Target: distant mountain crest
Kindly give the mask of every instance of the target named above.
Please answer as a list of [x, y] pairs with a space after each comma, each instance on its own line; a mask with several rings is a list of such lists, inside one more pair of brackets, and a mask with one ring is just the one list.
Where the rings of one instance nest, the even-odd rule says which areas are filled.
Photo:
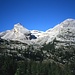
[[75, 21], [75, 19], [69, 18], [64, 21]]
[[[24, 26], [20, 23], [15, 24], [13, 29], [5, 32], [1, 32], [0, 34], [0, 38], [4, 39], [8, 40], [6, 39], [12, 40], [16, 40], [27, 43], [33, 43], [31, 42], [38, 44], [42, 45], [41, 44], [43, 45], [45, 42], [46, 44], [54, 40], [55, 38], [60, 41], [63, 39], [63, 41], [66, 41], [68, 39], [70, 41], [73, 41], [74, 38], [74, 42], [75, 41], [74, 37], [75, 39], [74, 35], [75, 37], [75, 20], [73, 19], [66, 19], [66, 20], [57, 25], [53, 28], [49, 29], [45, 32], [40, 31], [36, 30], [29, 30], [24, 27], [22, 27]], [[70, 40], [69, 39], [70, 37]]]
[[14, 25], [14, 31], [16, 32], [20, 32], [26, 34], [30, 34], [30, 31], [28, 29], [24, 28], [22, 24], [20, 23], [18, 23]]
[[18, 23], [13, 26], [22, 26], [22, 24], [20, 23]]
[[66, 20], [59, 24], [62, 25], [64, 27], [75, 27], [75, 20], [73, 19], [66, 19]]

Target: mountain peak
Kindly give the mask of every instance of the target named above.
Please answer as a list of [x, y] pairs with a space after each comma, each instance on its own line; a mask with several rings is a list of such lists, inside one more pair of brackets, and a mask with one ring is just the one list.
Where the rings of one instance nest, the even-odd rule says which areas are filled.
[[63, 22], [68, 22], [75, 21], [75, 19], [69, 18], [67, 19]]
[[18, 23], [14, 25], [14, 29], [16, 27], [22, 27], [24, 26], [20, 23]]
[[20, 32], [26, 34], [30, 34], [30, 31], [24, 27], [23, 26], [21, 23], [18, 23], [14, 25], [14, 32]]
[[70, 19], [67, 19], [60, 23], [59, 25], [65, 27], [75, 27], [75, 19], [74, 19], [68, 18]]
[[16, 23], [18, 24], [15, 24], [13, 29], [8, 32], [6, 32], [4, 36], [0, 37], [3, 39], [9, 39], [14, 40], [18, 40], [23, 39], [21, 40], [26, 39], [30, 39], [28, 38], [31, 33], [28, 29], [24, 28], [22, 24], [20, 23]]

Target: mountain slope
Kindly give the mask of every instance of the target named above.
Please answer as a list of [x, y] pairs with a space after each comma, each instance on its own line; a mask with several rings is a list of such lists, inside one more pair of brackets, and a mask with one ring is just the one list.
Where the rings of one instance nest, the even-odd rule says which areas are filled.
[[[74, 35], [75, 37], [75, 20], [73, 19], [68, 19], [64, 21], [54, 27], [55, 28], [49, 29], [45, 32], [41, 33], [41, 38], [40, 36], [37, 40], [37, 43], [45, 44], [44, 43], [48, 44], [48, 43], [53, 41], [55, 39], [60, 41], [64, 40], [63, 41], [69, 40], [67, 41], [74, 41], [75, 39]], [[61, 36], [63, 37], [60, 37]], [[43, 41], [43, 42], [42, 43], [42, 41]]]
[[0, 35], [1, 39], [10, 40], [12, 40], [17, 41], [15, 40], [25, 43], [30, 44], [34, 43], [33, 42], [29, 40], [37, 38], [34, 36], [33, 38], [33, 34], [32, 36], [30, 31], [31, 30], [29, 30], [25, 28], [19, 23], [18, 23], [16, 24], [15, 24], [13, 29], [5, 32], [1, 32]]
[[[25, 35], [29, 35], [30, 33], [31, 32], [22, 26], [20, 25], [22, 24], [17, 23], [19, 24], [14, 25], [14, 29], [13, 29], [8, 32], [2, 37], [0, 38], [5, 39], [15, 40], [18, 39], [16, 40], [24, 39], [22, 40], [26, 39]], [[27, 39], [29, 39], [28, 37]]]

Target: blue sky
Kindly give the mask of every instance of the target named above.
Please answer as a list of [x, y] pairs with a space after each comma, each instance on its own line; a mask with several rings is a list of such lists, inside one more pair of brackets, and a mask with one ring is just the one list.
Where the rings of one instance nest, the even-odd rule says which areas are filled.
[[57, 24], [68, 18], [72, 18], [75, 19], [75, 0], [0, 0], [0, 32], [3, 31], [10, 29], [12, 29], [14, 26], [14, 24], [19, 23], [20, 23], [25, 27], [28, 29], [33, 30], [33, 29], [37, 30], [46, 31], [48, 29], [53, 27]]

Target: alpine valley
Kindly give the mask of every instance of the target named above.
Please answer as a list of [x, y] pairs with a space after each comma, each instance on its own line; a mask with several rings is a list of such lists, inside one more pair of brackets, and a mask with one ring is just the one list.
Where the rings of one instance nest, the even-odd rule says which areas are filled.
[[53, 28], [49, 29], [46, 31], [45, 32], [36, 30], [29, 30], [25, 28], [19, 23], [15, 24], [13, 29], [12, 30], [8, 30], [3, 32], [0, 32], [0, 75], [75, 75], [75, 20], [73, 19], [68, 19], [64, 21], [57, 25]]

